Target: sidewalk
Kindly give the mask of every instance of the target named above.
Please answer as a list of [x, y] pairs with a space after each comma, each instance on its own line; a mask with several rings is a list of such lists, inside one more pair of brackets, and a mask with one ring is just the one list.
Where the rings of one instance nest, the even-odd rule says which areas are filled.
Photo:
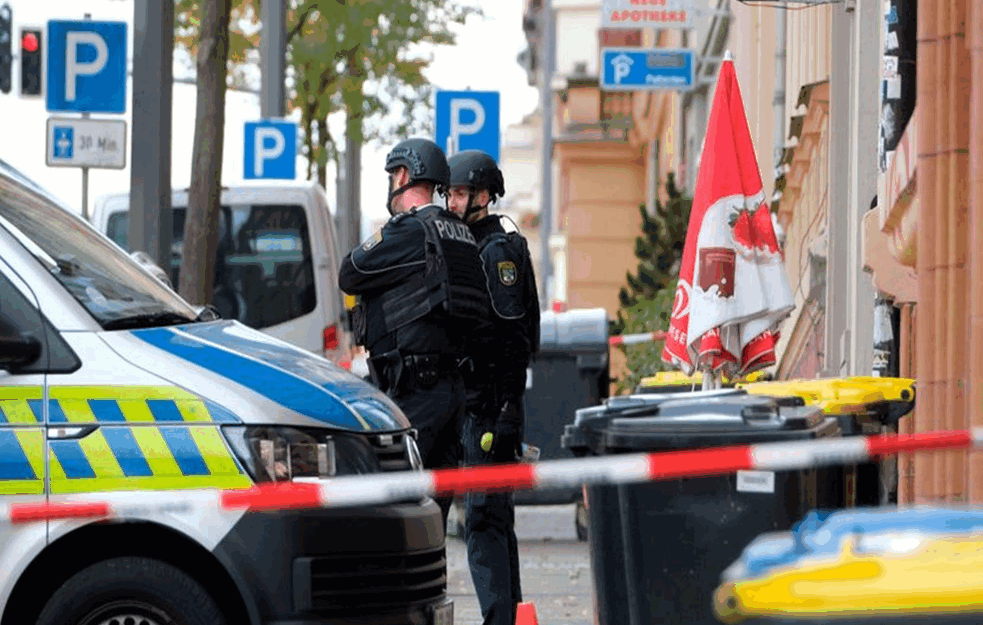
[[[535, 602], [540, 625], [593, 625], [593, 602], [588, 543], [577, 541], [574, 526], [574, 505], [560, 506], [524, 506], [516, 509], [516, 523], [524, 600]], [[455, 625], [481, 625], [481, 617], [468, 567], [465, 545], [459, 537], [448, 537], [448, 592], [455, 604]]]

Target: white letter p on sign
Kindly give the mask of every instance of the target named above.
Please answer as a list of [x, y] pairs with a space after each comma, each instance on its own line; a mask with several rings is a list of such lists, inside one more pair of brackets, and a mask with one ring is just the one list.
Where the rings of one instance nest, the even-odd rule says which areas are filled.
[[[281, 131], [272, 127], [258, 127], [255, 129], [254, 142], [254, 161], [253, 170], [255, 176], [260, 177], [264, 176], [264, 169], [265, 161], [275, 159], [283, 154], [285, 147], [285, 140]], [[268, 139], [272, 140], [271, 144], [268, 144]]]
[[[472, 135], [478, 133], [483, 127], [485, 123], [485, 110], [478, 100], [470, 98], [457, 98], [450, 101], [450, 138], [455, 151], [460, 149], [459, 139], [461, 135]], [[465, 110], [473, 112], [476, 118], [468, 124], [462, 123], [462, 114]]]
[[[108, 46], [102, 36], [95, 32], [89, 31], [67, 31], [66, 36], [65, 63], [65, 98], [69, 101], [76, 101], [76, 77], [81, 76], [89, 76], [97, 74], [104, 68], [108, 60]], [[95, 47], [96, 55], [94, 60], [83, 62], [78, 61], [78, 49], [83, 43]]]

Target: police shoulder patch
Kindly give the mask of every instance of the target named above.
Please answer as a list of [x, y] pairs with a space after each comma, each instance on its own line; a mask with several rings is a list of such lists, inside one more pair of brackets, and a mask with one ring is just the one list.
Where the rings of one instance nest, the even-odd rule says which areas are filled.
[[370, 250], [383, 240], [382, 230], [380, 229], [367, 239], [363, 243], [361, 247], [363, 251], [368, 251]]
[[507, 286], [514, 285], [517, 279], [517, 270], [513, 261], [502, 261], [497, 263], [498, 272], [498, 276], [501, 283]]

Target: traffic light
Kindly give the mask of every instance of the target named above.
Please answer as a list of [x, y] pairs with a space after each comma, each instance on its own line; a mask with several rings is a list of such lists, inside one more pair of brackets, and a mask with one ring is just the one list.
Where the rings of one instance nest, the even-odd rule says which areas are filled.
[[0, 8], [0, 92], [8, 94], [11, 90], [12, 57], [11, 50], [12, 15], [9, 4], [5, 3]]
[[36, 96], [41, 94], [42, 84], [42, 54], [41, 50], [42, 38], [42, 33], [40, 29], [29, 28], [21, 30], [20, 44], [21, 76], [21, 96]]

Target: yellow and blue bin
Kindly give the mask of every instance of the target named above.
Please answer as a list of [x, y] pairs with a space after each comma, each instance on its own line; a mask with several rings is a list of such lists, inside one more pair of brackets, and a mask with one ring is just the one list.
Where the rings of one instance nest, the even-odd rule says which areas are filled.
[[830, 513], [812, 512], [791, 531], [763, 534], [747, 546], [739, 559], [725, 571], [713, 599], [716, 616], [724, 623], [854, 623], [983, 624], [983, 510], [968, 508], [917, 508], [886, 508], [849, 510]]

